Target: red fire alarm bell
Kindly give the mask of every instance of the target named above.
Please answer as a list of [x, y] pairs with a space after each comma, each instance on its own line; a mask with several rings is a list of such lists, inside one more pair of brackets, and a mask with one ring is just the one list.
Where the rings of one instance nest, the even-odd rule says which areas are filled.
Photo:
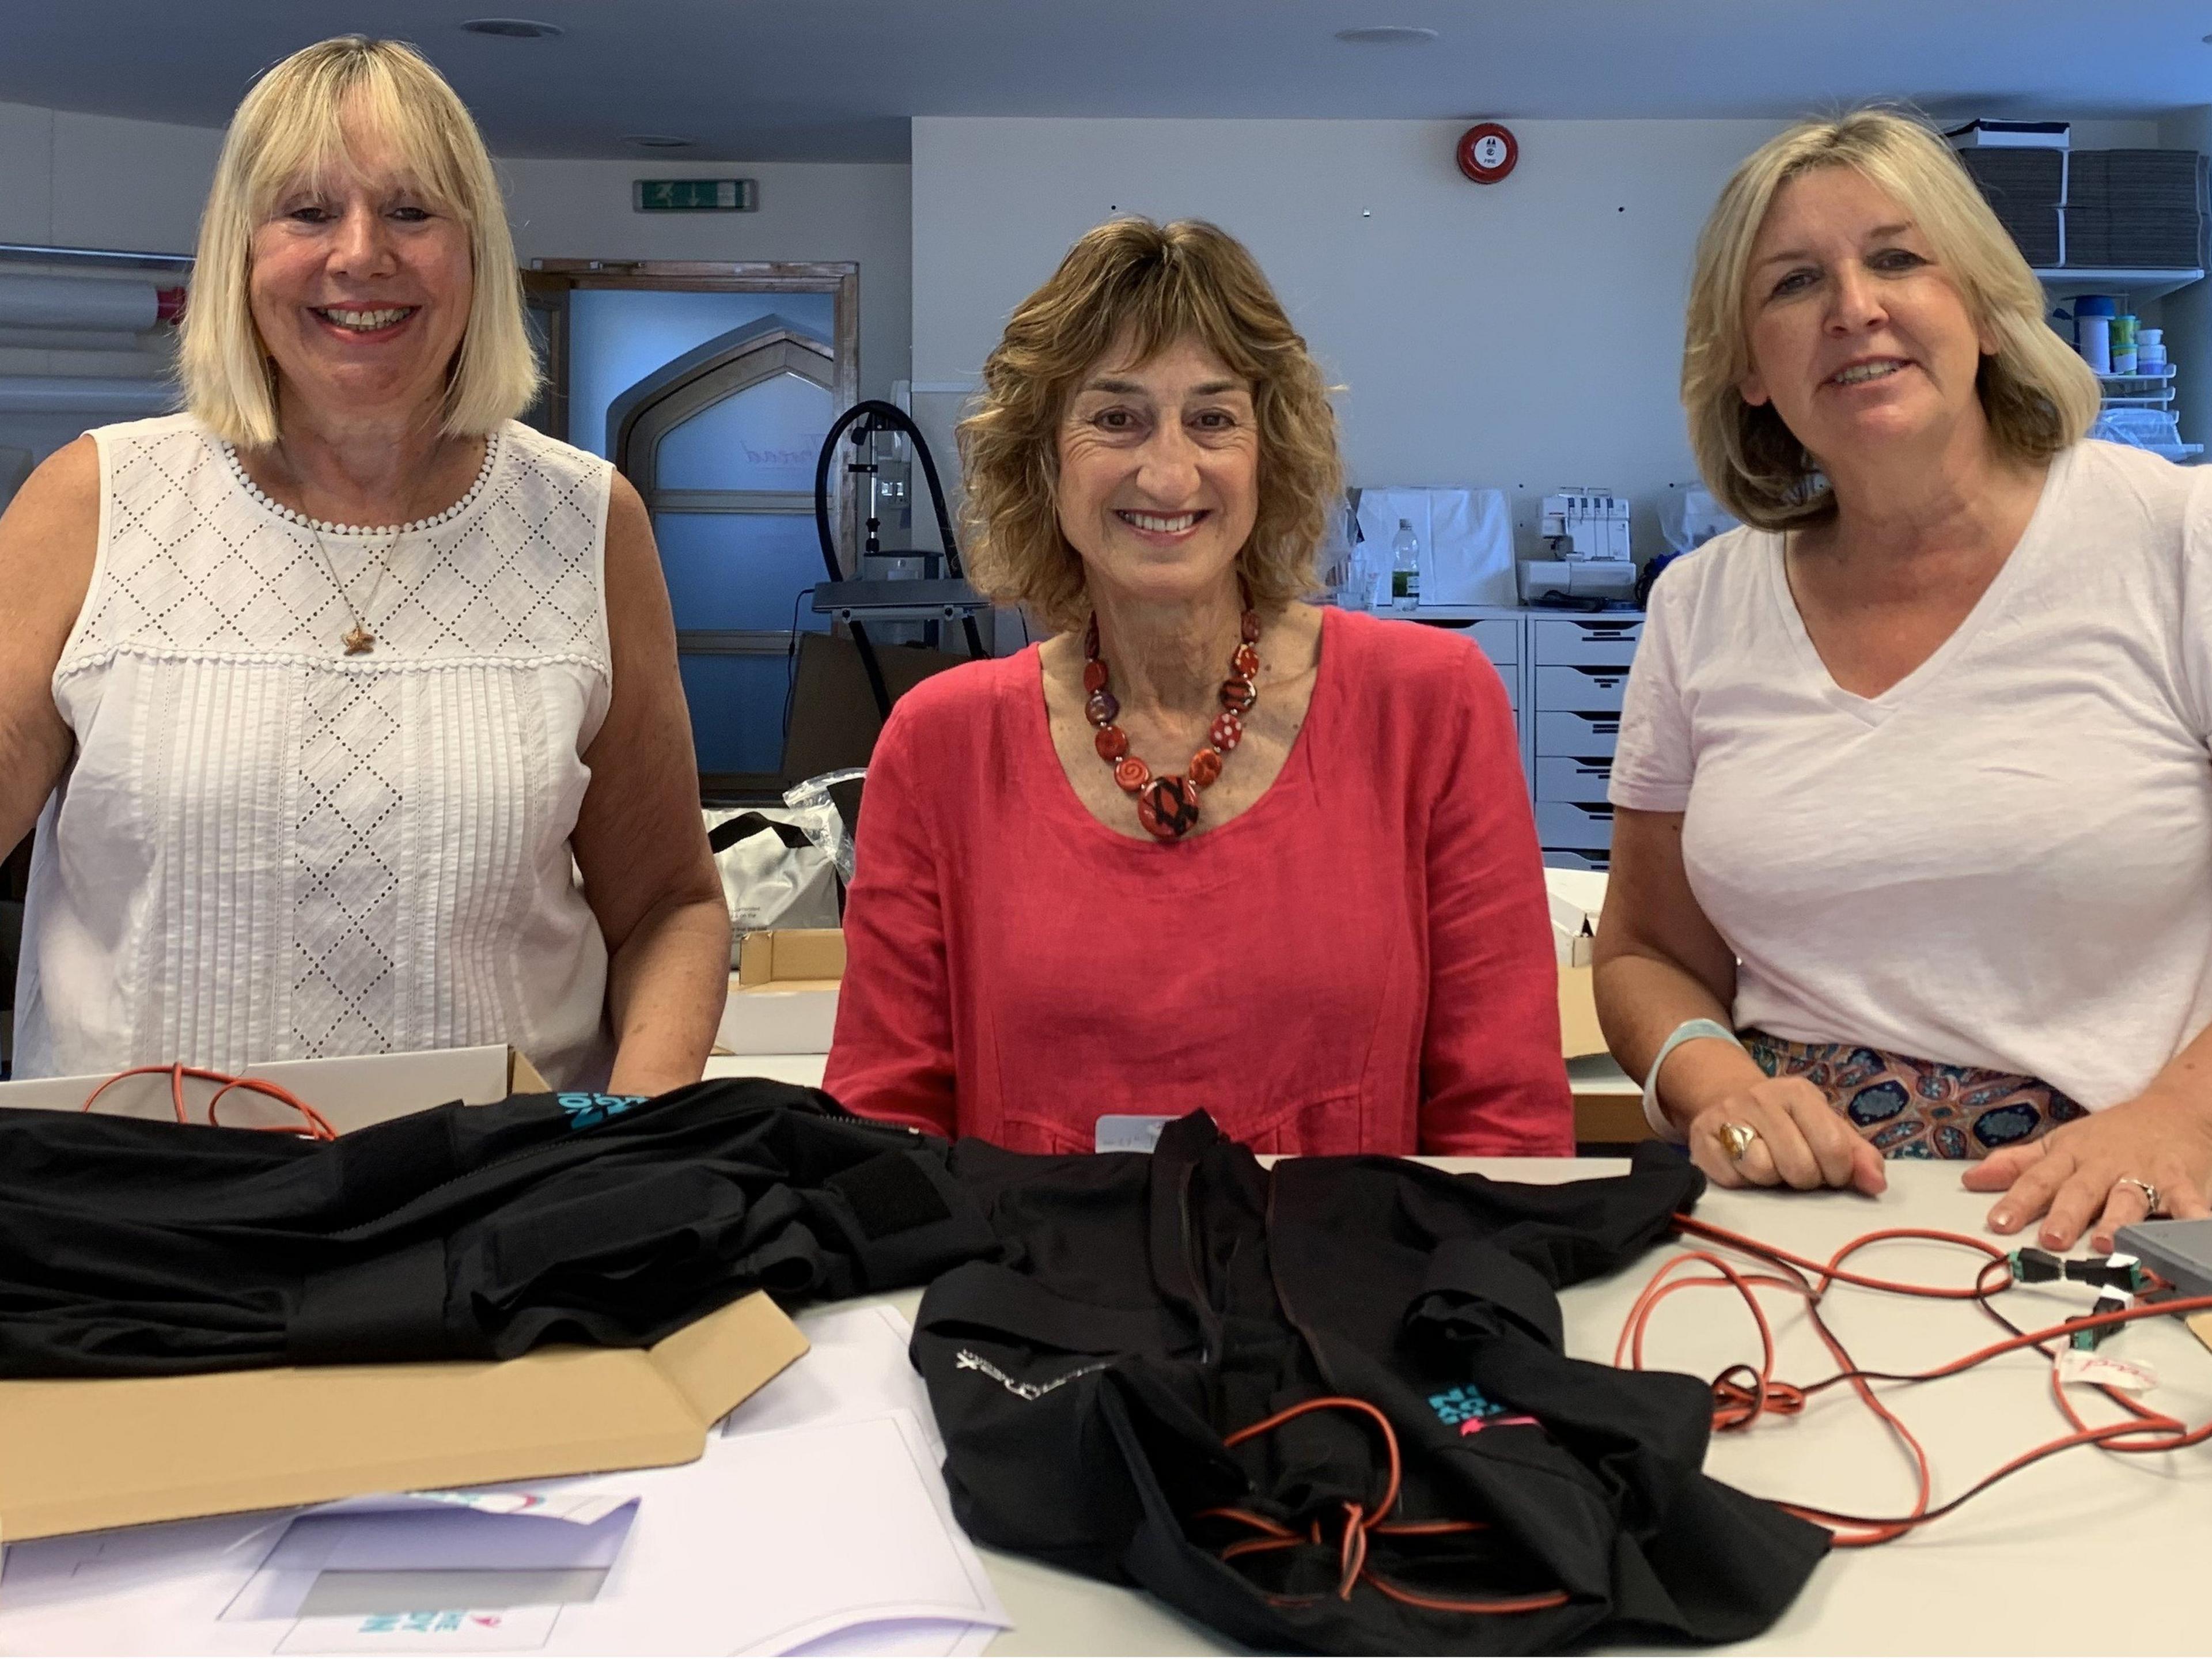
[[1507, 127], [1494, 122], [1483, 122], [1466, 131], [1456, 147], [1459, 168], [1470, 180], [1485, 185], [1499, 182], [1510, 173], [1518, 161], [1518, 143]]

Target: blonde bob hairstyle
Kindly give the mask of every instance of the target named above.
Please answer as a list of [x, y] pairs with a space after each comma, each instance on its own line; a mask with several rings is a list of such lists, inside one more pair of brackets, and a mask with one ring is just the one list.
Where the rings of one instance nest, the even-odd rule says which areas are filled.
[[1729, 181], [1699, 237], [1686, 315], [1681, 393], [1698, 470], [1722, 505], [1748, 525], [1778, 531], [1832, 518], [1837, 505], [1814, 461], [1771, 405], [1747, 404], [1737, 387], [1750, 368], [1748, 271], [1756, 239], [1776, 195], [1790, 180], [1817, 168], [1852, 167], [1899, 203], [1921, 231], [1976, 322], [1998, 345], [1982, 358], [1976, 385], [1998, 452], [2021, 462], [2045, 459], [2083, 437], [2098, 415], [2099, 386], [2091, 371], [2045, 322], [2041, 285], [1973, 182], [1939, 136], [1920, 122], [1887, 110], [1869, 107], [1834, 120], [1804, 121], [1768, 142], [1743, 162]]
[[441, 427], [449, 435], [485, 435], [529, 405], [541, 378], [525, 323], [520, 278], [499, 187], [478, 129], [452, 88], [412, 46], [347, 35], [306, 47], [268, 70], [242, 100], [228, 129], [201, 222], [193, 283], [183, 325], [179, 369], [188, 409], [221, 437], [243, 448], [264, 448], [280, 436], [274, 370], [251, 313], [248, 290], [253, 234], [282, 195], [299, 183], [350, 169], [346, 127], [373, 131], [390, 143], [425, 197], [463, 222], [470, 235], [473, 275], [469, 316], [447, 380]]
[[1272, 611], [1312, 592], [1317, 583], [1316, 551], [1342, 485], [1334, 417], [1324, 379], [1248, 249], [1217, 227], [1194, 220], [1161, 224], [1132, 216], [1095, 228], [1074, 244], [1052, 277], [1015, 311], [999, 344], [984, 362], [980, 396], [958, 428], [970, 580], [994, 599], [1023, 605], [1050, 629], [1067, 632], [1083, 625], [1089, 613], [1084, 565], [1062, 532], [1056, 501], [1060, 427], [1083, 377], [1111, 352], [1140, 363], [1185, 337], [1199, 340], [1251, 388], [1258, 439], [1256, 522], [1236, 562], [1257, 607]]

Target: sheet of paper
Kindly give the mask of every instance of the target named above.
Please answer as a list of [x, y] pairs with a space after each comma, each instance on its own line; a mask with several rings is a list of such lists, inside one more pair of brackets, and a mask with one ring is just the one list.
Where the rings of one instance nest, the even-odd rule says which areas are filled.
[[857, 1625], [896, 1620], [931, 1620], [1003, 1627], [1009, 1622], [973, 1547], [942, 1509], [934, 1448], [910, 1411], [719, 1438], [697, 1465], [632, 1475], [644, 1497], [630, 1543], [593, 1604], [564, 1608], [549, 1644], [550, 1651], [602, 1654], [732, 1653], [775, 1655]]
[[854, 1420], [902, 1410], [912, 1413], [941, 1464], [944, 1454], [924, 1384], [908, 1356], [913, 1334], [911, 1324], [894, 1308], [879, 1304], [799, 1317], [798, 1323], [811, 1346], [809, 1352], [730, 1413], [721, 1425], [725, 1437]]
[[865, 1624], [788, 1650], [791, 1659], [866, 1659], [870, 1656], [928, 1656], [934, 1659], [982, 1653], [998, 1632], [994, 1627], [937, 1620], [903, 1620]]

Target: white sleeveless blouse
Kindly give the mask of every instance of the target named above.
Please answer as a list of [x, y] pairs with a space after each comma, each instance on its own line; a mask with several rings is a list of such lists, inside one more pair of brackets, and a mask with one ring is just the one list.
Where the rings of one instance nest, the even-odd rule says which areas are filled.
[[[225, 446], [188, 415], [97, 429], [102, 483], [98, 558], [88, 595], [52, 683], [76, 754], [39, 822], [17, 991], [18, 1076], [90, 1074], [179, 1060], [230, 1073], [272, 1060], [513, 1042], [558, 1087], [603, 1082], [612, 1056], [605, 1022], [605, 944], [581, 891], [568, 841], [591, 775], [580, 758], [605, 719], [612, 684], [602, 582], [609, 465], [513, 422], [492, 436], [477, 483], [453, 508], [400, 532], [315, 525], [261, 495]], [[376, 643], [368, 654], [343, 654], [352, 616], [317, 543], [316, 533]]]

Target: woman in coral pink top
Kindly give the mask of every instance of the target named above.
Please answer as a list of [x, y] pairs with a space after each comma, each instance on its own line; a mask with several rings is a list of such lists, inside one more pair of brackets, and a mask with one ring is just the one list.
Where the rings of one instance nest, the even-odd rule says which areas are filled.
[[975, 582], [1060, 630], [1040, 647], [934, 677], [900, 702], [873, 754], [846, 925], [848, 963], [825, 1086], [855, 1111], [1030, 1151], [1087, 1151], [1116, 1133], [1103, 1117], [1161, 1119], [1201, 1108], [1259, 1152], [1561, 1155], [1572, 1148], [1547, 902], [1511, 716], [1500, 680], [1471, 642], [1428, 628], [1307, 606], [1324, 519], [1339, 484], [1334, 425], [1321, 375], [1247, 251], [1212, 226], [1127, 220], [1091, 232], [1015, 316], [985, 368], [982, 404], [961, 432]]

